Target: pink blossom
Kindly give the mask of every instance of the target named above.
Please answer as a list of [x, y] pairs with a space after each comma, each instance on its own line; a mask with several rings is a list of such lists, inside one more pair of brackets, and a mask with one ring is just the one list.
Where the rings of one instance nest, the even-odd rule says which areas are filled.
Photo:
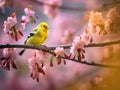
[[26, 23], [20, 23], [20, 27], [17, 29], [20, 31], [24, 30], [25, 28]]
[[26, 20], [25, 21], [25, 22], [29, 22], [34, 23], [36, 22], [34, 16], [35, 16], [35, 12], [32, 10], [32, 6], [28, 6], [30, 7], [24, 9], [24, 10], [26, 17], [24, 16], [21, 18]]
[[4, 26], [3, 24], [4, 28], [5, 29], [3, 29], [5, 33], [8, 33], [11, 27], [10, 23], [9, 23], [6, 21], [4, 21]]
[[83, 40], [85, 44], [92, 43], [92, 38], [90, 34], [87, 30], [86, 28], [86, 31], [80, 35], [82, 42]]
[[5, 0], [0, 0], [0, 8], [4, 7], [4, 6], [6, 2]]
[[17, 41], [23, 36], [22, 32], [21, 32], [24, 28], [25, 30], [25, 25], [22, 21], [22, 24], [21, 22], [19, 28], [15, 25], [17, 25], [17, 20], [15, 12], [14, 14], [13, 12], [11, 16], [7, 18], [7, 21], [4, 21], [4, 32], [8, 34], [8, 36], [9, 36], [13, 39]]
[[72, 45], [70, 49], [70, 52], [73, 56], [74, 54], [73, 58], [77, 57], [78, 60], [81, 60], [85, 58], [84, 53], [85, 53], [84, 49], [83, 49], [89, 37], [88, 37], [87, 33], [84, 33], [80, 36], [76, 36], [73, 41]]
[[34, 79], [38, 79], [36, 80], [39, 81], [39, 73], [36, 61], [34, 58], [29, 58], [28, 60], [29, 68], [31, 73], [31, 77]]
[[[64, 48], [60, 47], [56, 47], [56, 49], [54, 51], [56, 55], [57, 64], [60, 64], [62, 59], [61, 56], [63, 55], [66, 56], [64, 55], [68, 56], [63, 52]], [[50, 62], [50, 66], [54, 66], [52, 64], [52, 59]], [[63, 58], [63, 63], [66, 64], [66, 62]], [[66, 57], [65, 56], [65, 58], [66, 58]]]
[[65, 30], [65, 32], [61, 39], [62, 42], [65, 43], [70, 43], [73, 39], [74, 33], [68, 30]]
[[73, 54], [76, 50], [75, 44], [73, 42], [72, 45], [70, 49], [70, 53]]
[[15, 14], [13, 18], [12, 14], [11, 16], [7, 18], [7, 21], [4, 21], [4, 32], [8, 33], [10, 30], [11, 29], [13, 29], [11, 28], [17, 24], [17, 19]]
[[61, 6], [62, 4], [62, 0], [49, 0], [45, 3], [47, 3], [51, 5]]
[[16, 59], [16, 49], [14, 48], [6, 48], [4, 49], [3, 50], [3, 56], [6, 57], [11, 57], [12, 59]]
[[34, 53], [33, 57], [32, 57], [28, 59], [28, 63], [31, 75], [32, 78], [37, 80], [38, 83], [39, 81], [39, 75], [41, 72], [44, 76], [45, 74], [45, 73], [43, 69], [44, 67], [42, 63], [41, 65], [41, 62], [37, 60], [37, 56], [36, 55], [38, 54]]
[[46, 5], [44, 5], [44, 12], [43, 12], [48, 18], [53, 19], [56, 17], [57, 13], [56, 8]]
[[13, 17], [14, 12], [12, 15], [12, 16], [7, 18], [7, 22], [11, 25], [11, 27], [15, 25], [17, 23], [17, 19], [15, 14]]
[[56, 17], [58, 10], [58, 8], [57, 7], [62, 5], [62, 1], [60, 0], [49, 0], [44, 3], [48, 3], [44, 5], [44, 14], [50, 18], [50, 19], [54, 19]]
[[16, 52], [14, 48], [7, 48], [3, 49], [3, 55], [2, 55], [0, 63], [1, 67], [7, 70], [10, 70], [10, 63], [11, 65], [14, 69], [17, 69], [15, 62], [14, 62], [16, 58]]
[[73, 45], [74, 44], [76, 48], [83, 48], [85, 43], [86, 42], [82, 40], [80, 36], [76, 36], [73, 41]]
[[33, 17], [35, 14], [36, 13], [29, 8], [25, 8], [24, 11], [26, 15], [26, 16], [30, 17], [31, 15]]
[[89, 34], [85, 33], [84, 33], [82, 34], [81, 35], [81, 40], [84, 40], [82, 41], [87, 42], [89, 38]]
[[73, 41], [72, 46], [70, 50], [70, 53], [75, 53], [75, 50], [76, 52], [79, 48], [80, 49], [84, 48], [84, 45], [90, 42], [91, 44], [92, 40], [90, 39], [92, 39], [88, 31], [87, 30], [79, 36], [76, 36]]
[[20, 30], [16, 30], [15, 32], [10, 33], [10, 35], [9, 36], [13, 39], [17, 41], [22, 38], [23, 34]]
[[29, 18], [28, 17], [23, 15], [21, 18], [21, 23], [23, 23], [27, 24], [29, 22]]
[[59, 56], [63, 54], [63, 50], [65, 50], [61, 47], [57, 47], [54, 51], [56, 54], [56, 56]]
[[39, 62], [43, 67], [45, 65], [46, 61], [48, 58], [46, 53], [40, 50], [39, 52], [37, 49], [36, 54], [36, 58], [37, 62]]

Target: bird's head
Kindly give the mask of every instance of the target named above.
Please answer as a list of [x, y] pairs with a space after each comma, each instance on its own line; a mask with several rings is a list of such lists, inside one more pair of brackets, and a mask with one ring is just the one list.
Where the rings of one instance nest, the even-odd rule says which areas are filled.
[[41, 22], [40, 24], [40, 28], [41, 27], [47, 30], [48, 28], [48, 24], [45, 22]]

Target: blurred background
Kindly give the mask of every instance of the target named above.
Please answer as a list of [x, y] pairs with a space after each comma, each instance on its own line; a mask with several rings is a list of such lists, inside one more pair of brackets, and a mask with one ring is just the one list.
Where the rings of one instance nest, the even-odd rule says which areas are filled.
[[[95, 11], [99, 11], [103, 13], [103, 17], [106, 17], [106, 13], [108, 13], [110, 9], [116, 6], [118, 11], [118, 17], [120, 17], [120, 4], [119, 6], [120, 1], [118, 0], [0, 0], [0, 44], [15, 43], [23, 44], [27, 36], [36, 25], [43, 21], [46, 21], [49, 25], [49, 35], [45, 43], [43, 43], [47, 46], [51, 46], [64, 44], [68, 44], [72, 43], [72, 41], [75, 35], [80, 35], [86, 27], [87, 27], [88, 23], [87, 13], [92, 10]], [[120, 77], [119, 79], [120, 74], [119, 69], [104, 68], [85, 65], [71, 61], [67, 61], [67, 64], [65, 65], [62, 64], [58, 65], [55, 62], [53, 67], [50, 67], [48, 63], [46, 66], [45, 72], [46, 70], [46, 76], [40, 75], [40, 81], [38, 82], [30, 78], [30, 76], [29, 69], [27, 64], [27, 60], [30, 56], [30, 52], [28, 56], [29, 49], [22, 57], [20, 56], [17, 57], [17, 63], [18, 69], [16, 70], [11, 69], [10, 71], [2, 70], [4, 69], [0, 68], [0, 90], [120, 90], [120, 84], [119, 86]], [[3, 24], [7, 17], [11, 15], [11, 13], [16, 12], [17, 18], [19, 21], [24, 13], [24, 8], [29, 7], [27, 6], [32, 5], [34, 11], [39, 18], [37, 19], [35, 24], [29, 24], [23, 32], [24, 33], [24, 37], [17, 42], [10, 39], [3, 31]], [[120, 61], [120, 46], [118, 45], [113, 45], [113, 46], [94, 48], [86, 48], [86, 56], [85, 60], [89, 62], [92, 61], [105, 63], [119, 65]], [[117, 29], [119, 29], [117, 33], [113, 33], [106, 36], [101, 36], [96, 34], [92, 34], [94, 41], [92, 42], [101, 42], [120, 39], [119, 38], [119, 32], [120, 28]], [[2, 54], [2, 48], [0, 51], [0, 57]], [[16, 51], [18, 52], [22, 49], [18, 49]], [[118, 25], [119, 27], [120, 23], [120, 21]], [[115, 20], [113, 20], [113, 24]]]

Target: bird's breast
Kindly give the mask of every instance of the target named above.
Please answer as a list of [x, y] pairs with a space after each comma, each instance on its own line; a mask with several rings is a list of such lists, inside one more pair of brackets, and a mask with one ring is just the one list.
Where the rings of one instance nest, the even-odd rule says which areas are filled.
[[42, 42], [43, 44], [46, 39], [47, 35], [42, 36], [36, 35], [31, 37], [27, 40], [26, 44], [38, 46], [42, 44]]

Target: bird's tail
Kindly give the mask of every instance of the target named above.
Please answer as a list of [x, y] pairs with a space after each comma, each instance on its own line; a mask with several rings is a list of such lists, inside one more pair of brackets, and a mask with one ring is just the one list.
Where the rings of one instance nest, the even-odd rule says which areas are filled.
[[25, 51], [25, 49], [24, 49], [20, 51], [19, 55], [22, 56]]

